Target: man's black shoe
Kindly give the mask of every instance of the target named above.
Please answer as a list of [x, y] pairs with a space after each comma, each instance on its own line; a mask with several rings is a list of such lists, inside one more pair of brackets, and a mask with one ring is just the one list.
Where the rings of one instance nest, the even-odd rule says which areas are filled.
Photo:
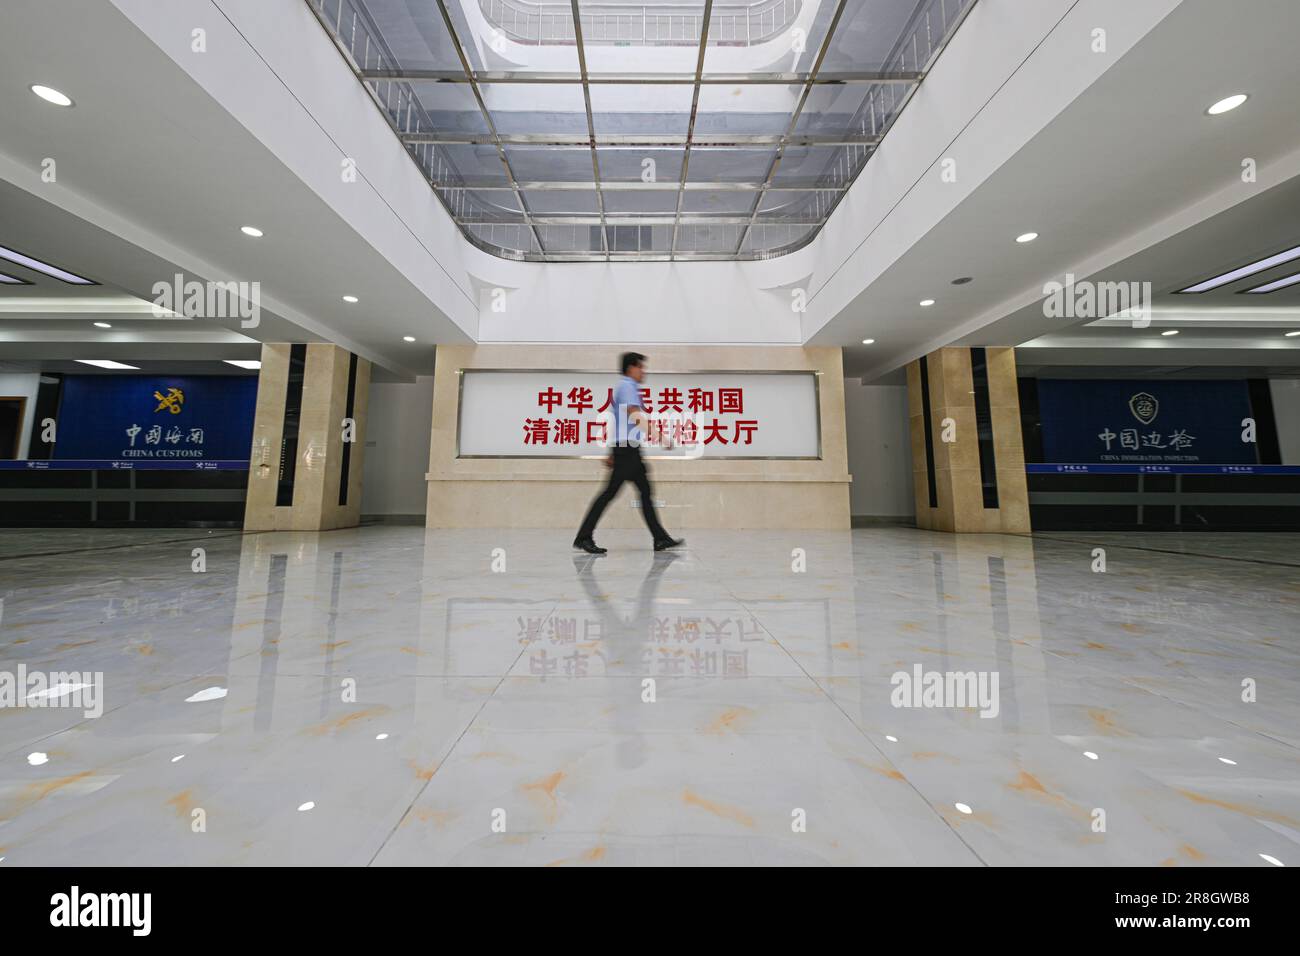
[[597, 546], [592, 538], [575, 539], [573, 543], [573, 547], [594, 555], [602, 555], [607, 553], [607, 549]]
[[676, 539], [669, 537], [659, 539], [654, 542], [654, 549], [656, 552], [676, 548], [686, 543], [684, 538]]

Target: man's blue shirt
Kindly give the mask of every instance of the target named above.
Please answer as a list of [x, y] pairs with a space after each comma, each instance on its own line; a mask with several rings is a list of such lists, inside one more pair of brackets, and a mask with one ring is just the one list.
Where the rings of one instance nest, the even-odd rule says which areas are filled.
[[629, 376], [622, 375], [614, 389], [613, 398], [613, 410], [615, 417], [615, 445], [624, 446], [630, 442], [640, 444], [644, 442], [643, 434], [635, 424], [630, 422], [631, 410], [643, 408], [639, 384]]

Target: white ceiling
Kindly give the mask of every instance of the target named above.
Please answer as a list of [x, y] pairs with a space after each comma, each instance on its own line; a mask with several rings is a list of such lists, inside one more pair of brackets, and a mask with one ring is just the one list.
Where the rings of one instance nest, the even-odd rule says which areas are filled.
[[[0, 9], [0, 241], [105, 283], [92, 291], [39, 280], [35, 286], [0, 287], [0, 363], [89, 357], [181, 362], [255, 356], [258, 341], [331, 339], [377, 361], [377, 379], [429, 372], [435, 342], [467, 342], [466, 334], [430, 299], [428, 275], [397, 266], [221, 105], [110, 2], [87, 4], [70, 0], [5, 0]], [[1032, 345], [1043, 362], [1072, 349], [1077, 358], [1139, 348], [1151, 366], [1208, 363], [1264, 367], [1289, 367], [1300, 340], [1282, 340], [1277, 328], [1184, 331], [1172, 340], [1043, 317], [1042, 285], [1072, 271], [1082, 279], [1116, 276], [1153, 282], [1159, 307], [1192, 308], [1166, 296], [1174, 289], [1300, 241], [1300, 106], [1300, 62], [1290, 44], [1300, 33], [1300, 4], [1290, 0], [1251, 0], [1249, 15], [1221, 0], [1185, 0], [815, 335], [809, 343], [845, 345], [846, 374], [874, 382], [932, 348], [954, 343]], [[179, 272], [200, 279], [260, 281], [264, 316], [258, 329], [241, 330], [236, 322], [109, 318], [113, 330], [95, 330], [85, 312], [4, 305], [26, 297], [149, 296], [152, 285]], [[26, 89], [34, 81], [65, 89], [78, 105], [62, 110], [41, 102]], [[1284, 324], [1292, 309], [1300, 316], [1300, 288], [1257, 303]], [[1203, 115], [1208, 104], [1238, 89], [1252, 94], [1246, 106], [1218, 118]], [[1199, 298], [1197, 309], [1235, 306], [1245, 297], [1225, 293]], [[1243, 184], [1238, 174], [1244, 156], [1258, 161], [1259, 183]], [[233, 0], [201, 6], [265, 10], [266, 18], [286, 13]], [[41, 183], [41, 160], [58, 160], [58, 183]], [[1106, 0], [1079, 0], [1071, 9], [1105, 11]], [[1016, 245], [1014, 236], [1031, 228], [1042, 235], [1033, 244]], [[266, 230], [260, 241], [239, 234], [244, 223]], [[328, 50], [348, 83], [356, 83], [334, 51]], [[319, 29], [302, 43], [328, 43]], [[344, 292], [360, 296], [356, 306], [341, 302]], [[993, 15], [1014, 15], [985, 0]], [[404, 229], [414, 220], [395, 209]]]
[[[1043, 285], [1072, 272], [1080, 278], [1152, 281], [1158, 307], [1166, 303], [1165, 293], [1290, 245], [1299, 244], [1300, 128], [1295, 91], [1300, 88], [1300, 62], [1290, 40], [1300, 34], [1300, 5], [1290, 0], [1253, 0], [1246, 16], [1239, 5], [1209, 0], [1186, 0], [1137, 45], [815, 337], [812, 343], [846, 345], [846, 373], [872, 380], [943, 344], [1015, 345], [1077, 323], [1045, 318], [1042, 307]], [[1226, 293], [1196, 304], [1300, 309], [1300, 290], [1289, 290], [1256, 304]], [[1249, 92], [1252, 98], [1236, 111], [1216, 117], [1205, 116], [1207, 106], [1237, 90]], [[1247, 156], [1258, 162], [1259, 182], [1241, 183], [1241, 161]], [[1028, 230], [1040, 233], [1038, 241], [1019, 246], [1013, 239]], [[1183, 348], [1192, 342], [1185, 333], [1162, 348]], [[973, 276], [971, 283], [954, 287], [952, 278]], [[930, 309], [917, 306], [925, 297], [937, 300]], [[877, 339], [869, 349], [859, 344], [864, 336]]]

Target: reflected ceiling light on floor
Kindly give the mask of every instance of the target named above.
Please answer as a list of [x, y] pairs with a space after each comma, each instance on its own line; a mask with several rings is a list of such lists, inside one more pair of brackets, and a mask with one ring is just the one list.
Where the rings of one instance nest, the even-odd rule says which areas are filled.
[[357, 297], [352, 295], [345, 295], [342, 297], [344, 301], [351, 304], [355, 304], [359, 301]]
[[935, 299], [924, 299], [919, 302], [920, 307], [929, 307], [935, 304]]
[[416, 341], [415, 337], [411, 336], [404, 336], [403, 341], [410, 343], [412, 343]]
[[1206, 292], [1285, 263], [1300, 259], [1300, 245], [1223, 274], [1177, 291], [1181, 294], [1190, 294]]
[[954, 804], [955, 808], [960, 812], [964, 814], [971, 814], [972, 810], [969, 806], [963, 803], [958, 802]]
[[178, 762], [185, 757], [185, 754], [179, 754], [171, 759], [171, 762], [174, 763]]
[[30, 766], [39, 766], [48, 762], [48, 755], [43, 752], [33, 752], [26, 757]]
[[241, 232], [250, 237], [259, 238], [263, 236], [264, 234], [262, 230], [252, 226], [241, 226]]
[[95, 282], [8, 248], [0, 246], [0, 258], [70, 284], [83, 285], [97, 285]]
[[1225, 757], [1218, 757], [1219, 761], [1225, 764], [1235, 766], [1237, 762]]
[[233, 360], [227, 359], [222, 362], [244, 369], [251, 370], [260, 370], [261, 366], [260, 360], [247, 360], [239, 359]]
[[104, 329], [109, 329], [113, 326], [107, 322], [97, 321], [92, 324], [96, 327]]
[[1167, 330], [1160, 333], [1162, 336], [1167, 337], [1174, 336], [1179, 334], [1179, 330], [1175, 329]]
[[85, 364], [104, 369], [119, 370], [139, 370], [139, 367], [110, 360], [95, 360], [77, 359], [78, 363]]
[[304, 812], [312, 810], [315, 806], [314, 801], [308, 801], [298, 806], [298, 812]]
[[1038, 238], [1039, 234], [1035, 232], [1026, 232], [1016, 237], [1016, 242], [1023, 244], [1031, 242]]
[[42, 99], [54, 105], [65, 107], [69, 107], [74, 105], [73, 100], [65, 94], [58, 90], [50, 87], [38, 84], [33, 84], [29, 88], [32, 92]]
[[886, 735], [886, 739], [891, 742], [898, 742], [898, 738], [891, 735]]
[[1208, 115], [1221, 115], [1237, 108], [1247, 101], [1249, 94], [1238, 93], [1227, 97], [1218, 101], [1207, 109]]
[[379, 741], [388, 739], [389, 735], [386, 733], [381, 733], [376, 735], [375, 739]]
[[1097, 753], [1086, 751], [1082, 753], [1086, 757], [1091, 760], [1099, 760]]
[[867, 338], [862, 340], [862, 345], [871, 345], [876, 341], [872, 338]]
[[1300, 284], [1300, 273], [1280, 278], [1256, 287], [1244, 290], [1244, 294], [1265, 294], [1269, 293]]
[[1281, 861], [1274, 857], [1263, 853], [1258, 853], [1260, 858], [1273, 865], [1281, 867], [1286, 865], [1281, 862]]

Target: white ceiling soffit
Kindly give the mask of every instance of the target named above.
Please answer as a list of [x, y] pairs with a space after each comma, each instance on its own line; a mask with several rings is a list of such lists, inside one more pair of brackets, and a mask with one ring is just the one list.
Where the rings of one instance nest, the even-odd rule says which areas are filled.
[[[951, 344], [1015, 345], [1064, 325], [1042, 315], [1043, 286], [1070, 273], [1088, 278], [1253, 197], [1263, 200], [1268, 191], [1300, 173], [1300, 126], [1294, 122], [1294, 90], [1300, 87], [1300, 63], [1289, 42], [1300, 30], [1300, 5], [1287, 0], [1257, 0], [1246, 17], [1238, 6], [1207, 0], [1135, 4], [1079, 1], [947, 151], [957, 157], [959, 177], [972, 166], [962, 158], [1007, 149], [1011, 154], [937, 220], [926, 214], [941, 186], [937, 164], [898, 205], [902, 221], [883, 223], [816, 296], [835, 295], [845, 273], [867, 277], [867, 285], [810, 338], [810, 343], [846, 345], [846, 372], [870, 380], [938, 347]], [[1088, 82], [1041, 131], [1027, 140], [998, 144], [997, 132], [1019, 127], [1002, 115], [986, 129], [980, 125], [987, 112], [1005, 113], [1042, 96], [1042, 90], [1078, 87], [1080, 71], [1088, 71]], [[937, 89], [945, 68], [961, 67], [964, 44], [975, 38], [994, 5], [979, 4], [918, 94]], [[1097, 26], [1107, 27], [1111, 64], [1098, 75], [1087, 43]], [[1252, 94], [1246, 106], [1220, 117], [1206, 116], [1206, 107], [1238, 89]], [[1232, 265], [1220, 256], [1187, 266], [1183, 286]], [[897, 234], [909, 226], [921, 234], [913, 243], [899, 238], [888, 247], [907, 251], [894, 257], [875, 238], [890, 228]], [[1249, 262], [1247, 248], [1262, 237], [1248, 225], [1233, 240]], [[894, 136], [927, 112], [919, 100], [899, 119]], [[1151, 20], [1137, 37], [1119, 28], [1141, 14]], [[1243, 157], [1256, 160], [1257, 181], [1244, 184], [1241, 175]], [[888, 139], [855, 188], [862, 188], [886, 154]], [[1015, 237], [1030, 230], [1041, 234], [1033, 243], [1016, 244]], [[867, 336], [877, 341], [869, 350], [857, 344]], [[824, 318], [830, 302], [809, 313]], [[970, 276], [973, 282], [953, 286], [952, 279]], [[880, 255], [874, 262], [861, 255], [868, 249]], [[930, 298], [936, 305], [921, 309], [918, 301]]]
[[[365, 181], [366, 164], [358, 157], [359, 181], [342, 183], [340, 160], [319, 125], [211, 0], [85, 4], [69, 0], [6, 0], [0, 13], [0, 111], [5, 117], [0, 178], [59, 210], [72, 214], [106, 237], [110, 247], [75, 257], [54, 245], [48, 256], [146, 298], [154, 282], [168, 280], [178, 271], [204, 280], [260, 282], [262, 310], [300, 330], [295, 338], [332, 340], [406, 377], [432, 368], [432, 348], [402, 343], [401, 334], [414, 334], [423, 342], [469, 340], [464, 331], [433, 303], [440, 296], [472, 327], [475, 309], [429, 254], [400, 268], [361, 232], [385, 215], [390, 236], [406, 230]], [[257, 3], [247, 17], [281, 29], [297, 15], [302, 30], [321, 31], [303, 5]], [[327, 58], [321, 86], [337, 75], [346, 94], [364, 97], [330, 43], [323, 39], [307, 46]], [[142, 283], [123, 278], [117, 267], [123, 245], [157, 260]], [[60, 111], [29, 93], [30, 83], [44, 81], [67, 91], [77, 106]], [[311, 146], [317, 171], [284, 152], [294, 141]], [[249, 129], [250, 117], [280, 131], [269, 143]], [[242, 96], [238, 123], [212, 90], [228, 97]], [[57, 160], [57, 181], [45, 183], [40, 176], [45, 157]], [[38, 228], [38, 221], [16, 222], [4, 217], [5, 232]], [[264, 230], [264, 238], [252, 240], [238, 231], [246, 223]], [[205, 30], [206, 52], [191, 49], [195, 29]], [[325, 201], [319, 191], [333, 181], [343, 191]], [[377, 116], [377, 135], [392, 136]], [[342, 301], [345, 293], [361, 299], [355, 306]], [[396, 160], [411, 166], [395, 145]], [[270, 341], [265, 329], [251, 333]], [[211, 82], [206, 90], [193, 75]]]

